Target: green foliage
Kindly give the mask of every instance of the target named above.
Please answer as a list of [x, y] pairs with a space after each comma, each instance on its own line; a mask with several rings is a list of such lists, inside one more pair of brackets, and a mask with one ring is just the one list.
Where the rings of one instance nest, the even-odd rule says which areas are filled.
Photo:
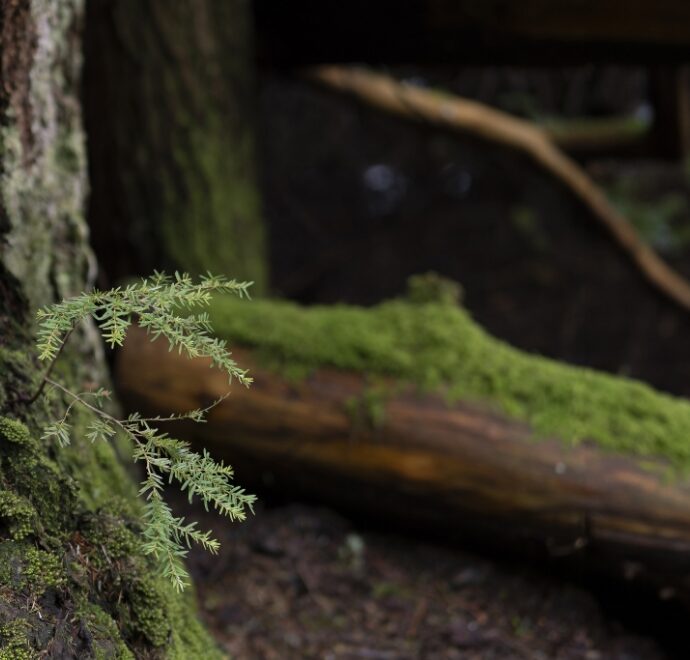
[[136, 413], [124, 419], [116, 418], [103, 408], [110, 394], [106, 389], [75, 393], [49, 376], [69, 337], [79, 323], [90, 316], [94, 318], [106, 342], [112, 346], [122, 346], [130, 324], [137, 322], [154, 339], [163, 336], [169, 341], [170, 348], [191, 357], [205, 357], [228, 375], [229, 383], [234, 379], [247, 387], [252, 381], [231, 357], [225, 341], [211, 335], [212, 330], [207, 313], [197, 313], [198, 308], [209, 304], [214, 293], [229, 293], [248, 298], [248, 284], [209, 275], [195, 284], [187, 274], [177, 274], [172, 278], [157, 272], [153, 277], [123, 288], [86, 293], [39, 311], [38, 349], [40, 359], [49, 361], [49, 365], [33, 401], [47, 384], [63, 394], [68, 402], [63, 415], [44, 429], [43, 439], [54, 439], [63, 447], [69, 445], [72, 426], [68, 421], [77, 407], [85, 408], [95, 415], [84, 434], [92, 443], [110, 441], [121, 431], [133, 441], [133, 459], [144, 464], [145, 476], [139, 492], [145, 501], [143, 543], [143, 552], [157, 558], [161, 572], [181, 591], [188, 582], [188, 575], [181, 561], [194, 542], [211, 552], [218, 552], [219, 544], [209, 533], [198, 530], [196, 524], [174, 516], [163, 497], [164, 483], [177, 482], [190, 498], [198, 497], [207, 509], [210, 505], [221, 515], [233, 520], [245, 520], [247, 509], [251, 510], [256, 497], [231, 484], [232, 469], [221, 462], [217, 462], [205, 451], [201, 454], [192, 451], [186, 442], [170, 437], [153, 424], [185, 419], [203, 423], [207, 413], [228, 394], [215, 401], [208, 407], [166, 417], [144, 418]]
[[154, 339], [162, 335], [170, 341], [170, 351], [175, 348], [191, 357], [210, 357], [213, 365], [227, 372], [230, 379], [235, 378], [244, 385], [252, 382], [230, 357], [225, 342], [211, 336], [208, 315], [204, 313], [183, 315], [180, 311], [193, 309], [209, 304], [212, 294], [223, 292], [247, 297], [250, 284], [208, 275], [195, 285], [189, 275], [176, 273], [174, 279], [157, 272], [153, 277], [123, 288], [87, 293], [39, 310], [37, 316], [40, 324], [37, 339], [40, 360], [55, 360], [69, 335], [82, 320], [91, 315], [95, 319], [107, 343], [112, 347], [123, 345], [128, 327], [135, 321], [150, 333]]

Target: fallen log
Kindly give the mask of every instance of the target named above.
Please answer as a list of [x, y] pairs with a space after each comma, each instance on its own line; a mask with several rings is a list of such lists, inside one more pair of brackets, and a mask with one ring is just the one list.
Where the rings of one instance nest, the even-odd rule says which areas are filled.
[[[196, 441], [235, 466], [238, 482], [245, 486], [262, 482], [286, 493], [316, 496], [320, 501], [406, 525], [433, 530], [450, 540], [466, 538], [507, 545], [531, 556], [569, 559], [628, 579], [633, 578], [683, 591], [690, 590], [690, 482], [673, 472], [664, 456], [637, 456], [630, 452], [608, 450], [592, 442], [573, 442], [535, 435], [534, 428], [483, 403], [459, 400], [449, 404], [448, 398], [389, 377], [377, 383], [374, 395], [371, 383], [363, 374], [326, 367], [315, 369], [298, 381], [261, 366], [266, 354], [263, 350], [233, 350], [237, 362], [250, 369], [255, 381], [251, 388], [234, 387], [230, 396], [211, 412], [207, 424], [175, 427], [174, 434]], [[204, 360], [191, 360], [170, 352], [163, 341], [150, 342], [144, 331], [133, 329], [117, 359], [117, 380], [121, 398], [129, 408], [148, 414], [167, 414], [204, 406], [227, 390], [227, 380]], [[677, 408], [686, 424], [688, 404], [655, 394]], [[620, 379], [622, 388], [643, 392], [650, 388]], [[259, 325], [256, 332], [259, 343], [275, 330]], [[591, 387], [596, 390], [597, 379], [618, 380], [594, 373]], [[566, 381], [573, 368], [558, 365]], [[249, 314], [266, 303], [247, 303]]]

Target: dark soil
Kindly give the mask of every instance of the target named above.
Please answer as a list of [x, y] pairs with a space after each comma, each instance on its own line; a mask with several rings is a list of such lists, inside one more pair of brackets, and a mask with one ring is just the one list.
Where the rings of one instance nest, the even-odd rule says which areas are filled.
[[439, 659], [660, 660], [667, 657], [653, 641], [630, 633], [602, 613], [594, 598], [584, 590], [525, 568], [503, 567], [469, 554], [388, 533], [363, 531], [331, 511], [315, 507], [293, 504], [262, 510], [245, 524], [224, 525], [214, 516], [180, 503], [181, 509], [214, 530], [223, 544], [219, 557], [193, 551], [189, 561], [205, 620], [222, 646], [233, 658], [279, 660], [310, 658], [346, 660], [363, 658], [384, 660]]

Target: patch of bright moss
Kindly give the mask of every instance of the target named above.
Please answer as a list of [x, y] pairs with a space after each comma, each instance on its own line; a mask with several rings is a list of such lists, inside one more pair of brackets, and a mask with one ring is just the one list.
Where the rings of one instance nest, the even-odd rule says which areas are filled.
[[0, 417], [0, 436], [7, 442], [19, 445], [28, 445], [31, 441], [31, 435], [28, 429], [24, 424], [17, 420], [5, 417]]
[[66, 584], [61, 559], [53, 553], [39, 549], [26, 542], [5, 541], [0, 546], [0, 586], [11, 587], [15, 590], [27, 593], [33, 597], [40, 597], [48, 588], [59, 588]]
[[15, 619], [9, 622], [0, 625], [0, 660], [32, 660], [35, 656], [31, 651], [28, 643], [27, 636], [29, 627], [27, 621], [23, 619]]
[[131, 634], [143, 636], [149, 645], [161, 649], [168, 660], [185, 660], [189, 658], [216, 658], [221, 657], [195, 613], [196, 604], [194, 592], [190, 588], [182, 594], [175, 593], [169, 582], [161, 579], [151, 570], [131, 573], [123, 583], [123, 592], [129, 615], [124, 617], [124, 626]]
[[7, 527], [10, 537], [15, 540], [20, 540], [31, 534], [35, 528], [36, 520], [36, 514], [35, 510], [28, 500], [10, 491], [0, 490], [0, 529], [3, 524]]
[[539, 436], [555, 436], [572, 445], [587, 439], [606, 449], [638, 455], [666, 457], [679, 470], [690, 469], [690, 402], [659, 393], [641, 382], [566, 365], [549, 359], [524, 353], [489, 335], [461, 307], [443, 303], [413, 304], [400, 299], [369, 308], [338, 306], [303, 308], [291, 303], [274, 301], [239, 301], [228, 296], [218, 296], [211, 305], [210, 320], [217, 334], [232, 343], [254, 347], [270, 367], [305, 372], [323, 365], [373, 375], [392, 376], [430, 390], [441, 391], [451, 398], [485, 402], [506, 415], [529, 423]]

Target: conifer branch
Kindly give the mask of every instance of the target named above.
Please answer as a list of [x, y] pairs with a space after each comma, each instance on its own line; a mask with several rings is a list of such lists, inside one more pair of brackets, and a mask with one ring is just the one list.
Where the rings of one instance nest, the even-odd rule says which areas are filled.
[[[102, 388], [93, 392], [76, 393], [51, 377], [52, 371], [76, 325], [89, 316], [94, 318], [106, 343], [113, 347], [122, 345], [129, 327], [135, 322], [146, 330], [153, 340], [161, 336], [168, 340], [170, 348], [191, 357], [208, 357], [212, 364], [243, 385], [249, 386], [253, 380], [232, 359], [225, 342], [212, 336], [212, 330], [207, 313], [194, 313], [197, 308], [208, 305], [214, 292], [229, 292], [247, 298], [250, 284], [208, 274], [195, 284], [189, 275], [176, 273], [174, 278], [156, 272], [152, 277], [126, 287], [88, 293], [39, 310], [37, 342], [39, 359], [50, 362], [37, 389], [27, 403], [33, 403], [42, 393], [46, 385], [56, 388], [70, 399], [62, 417], [45, 428], [43, 438], [54, 438], [63, 446], [70, 443], [69, 417], [75, 406], [81, 406], [96, 415], [85, 436], [93, 442], [110, 440], [118, 431], [126, 434], [133, 443], [133, 460], [144, 464], [146, 478], [142, 481], [139, 493], [145, 500], [142, 550], [157, 559], [161, 573], [171, 581], [175, 589], [182, 590], [188, 583], [189, 576], [182, 562], [192, 544], [197, 544], [215, 554], [220, 546], [210, 533], [198, 530], [196, 524], [174, 516], [163, 496], [164, 484], [176, 481], [191, 501], [197, 496], [207, 510], [209, 506], [231, 520], [243, 521], [257, 499], [232, 483], [232, 468], [214, 460], [206, 450], [199, 455], [184, 441], [170, 437], [152, 424], [189, 419], [196, 422], [205, 422], [207, 413], [228, 396], [228, 392], [204, 408], [167, 416], [143, 417], [136, 412], [121, 420], [99, 407], [109, 393]], [[86, 400], [85, 396], [94, 396], [96, 405]]]

